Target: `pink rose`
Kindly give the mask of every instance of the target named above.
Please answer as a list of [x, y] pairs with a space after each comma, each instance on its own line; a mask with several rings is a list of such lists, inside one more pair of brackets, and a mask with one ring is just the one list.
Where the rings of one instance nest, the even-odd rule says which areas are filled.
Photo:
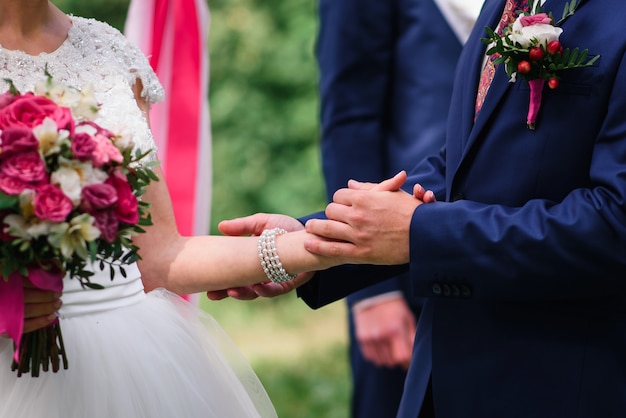
[[121, 163], [123, 162], [123, 157], [120, 151], [119, 151], [108, 137], [97, 135], [95, 138], [96, 142], [96, 146], [93, 155], [93, 164], [97, 167], [101, 167], [112, 162]]
[[55, 121], [59, 129], [66, 129], [73, 133], [74, 123], [70, 108], [61, 107], [52, 101], [42, 96], [36, 96], [31, 93], [27, 93], [18, 97], [5, 107], [0, 109], [0, 129], [5, 130], [8, 126], [30, 128], [40, 125], [47, 116]]
[[534, 15], [522, 16], [520, 18], [520, 22], [523, 27], [530, 26], [538, 24], [542, 24], [551, 25], [553, 20], [545, 13], [539, 13]]
[[103, 210], [92, 213], [95, 219], [94, 225], [99, 229], [101, 234], [100, 237], [108, 242], [114, 242], [117, 236], [118, 231], [119, 221], [117, 216], [113, 210]]
[[106, 164], [113, 162], [119, 163], [123, 163], [123, 156], [119, 150], [114, 144], [112, 140], [115, 136], [112, 132], [104, 128], [93, 122], [82, 122], [81, 125], [88, 125], [94, 128], [96, 132], [93, 138], [96, 144], [93, 154], [93, 162], [96, 167], [101, 167]]
[[0, 109], [5, 107], [11, 104], [17, 97], [17, 96], [9, 91], [6, 92], [1, 94], [0, 95]]
[[75, 157], [79, 160], [84, 161], [88, 161], [92, 158], [97, 145], [95, 141], [89, 134], [85, 133], [78, 133], [74, 135], [71, 145], [71, 150]]
[[120, 173], [116, 172], [107, 179], [106, 183], [112, 185], [117, 192], [118, 200], [115, 212], [120, 222], [132, 225], [136, 224], [139, 220], [138, 205], [138, 201], [125, 177]]
[[36, 137], [35, 137], [30, 129], [18, 127], [9, 127], [4, 130], [0, 136], [2, 157], [14, 152], [21, 152], [29, 150], [37, 151], [39, 143]]
[[16, 178], [5, 176], [0, 173], [0, 191], [8, 195], [12, 196], [16, 196], [22, 193], [26, 189], [27, 189], [29, 185], [21, 180]]
[[38, 188], [33, 201], [34, 209], [34, 213], [39, 219], [52, 221], [53, 222], [60, 222], [64, 221], [73, 209], [72, 201], [64, 194], [60, 188], [55, 185], [48, 184]]
[[82, 190], [82, 200], [81, 205], [86, 211], [90, 213], [113, 206], [118, 200], [116, 188], [109, 184], [95, 184], [86, 186]]
[[40, 155], [37, 151], [29, 151], [25, 152], [13, 154], [0, 161], [0, 175], [16, 178], [32, 185], [39, 185], [47, 180], [47, 174], [45, 164]]

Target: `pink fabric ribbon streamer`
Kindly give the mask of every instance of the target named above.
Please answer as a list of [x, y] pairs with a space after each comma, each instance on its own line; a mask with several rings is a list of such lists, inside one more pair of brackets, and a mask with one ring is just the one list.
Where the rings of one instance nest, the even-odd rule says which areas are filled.
[[527, 118], [527, 125], [529, 129], [534, 130], [538, 113], [541, 105], [542, 96], [543, 88], [546, 81], [542, 78], [538, 79], [534, 79], [528, 81], [530, 89], [530, 100], [528, 113]]
[[[23, 277], [19, 272], [15, 272], [9, 275], [8, 282], [0, 278], [0, 334], [6, 333], [15, 343], [14, 359], [17, 363], [19, 352], [20, 344], [23, 332], [24, 320], [24, 290], [22, 282]], [[28, 279], [37, 288], [58, 293], [62, 293], [64, 272], [50, 271], [36, 268], [28, 270]]]

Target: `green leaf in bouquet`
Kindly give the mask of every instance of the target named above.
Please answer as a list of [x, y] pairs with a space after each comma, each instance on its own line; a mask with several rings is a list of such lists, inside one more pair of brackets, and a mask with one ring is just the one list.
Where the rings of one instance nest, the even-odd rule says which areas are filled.
[[19, 199], [17, 196], [9, 196], [2, 192], [0, 192], [0, 209], [10, 209], [15, 207], [18, 205]]
[[103, 287], [102, 285], [90, 282], [84, 282], [82, 283], [84, 287], [94, 290], [100, 290], [104, 289], [104, 285]]

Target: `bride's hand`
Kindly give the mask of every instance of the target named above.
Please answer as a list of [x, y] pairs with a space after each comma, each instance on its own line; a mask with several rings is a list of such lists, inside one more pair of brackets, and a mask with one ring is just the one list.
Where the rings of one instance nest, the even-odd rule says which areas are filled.
[[[48, 291], [40, 290], [30, 283], [27, 279], [23, 279], [25, 312], [24, 313], [24, 333], [30, 332], [47, 326], [56, 320], [56, 313], [60, 308], [62, 304], [60, 297], [62, 295]], [[1, 337], [8, 337], [4, 334], [0, 334]]]
[[[222, 234], [232, 236], [241, 236], [246, 235], [259, 236], [264, 230], [278, 227], [284, 229], [289, 232], [303, 230], [304, 226], [297, 220], [286, 215], [258, 213], [250, 216], [228, 220], [221, 221], [218, 225], [218, 229]], [[310, 279], [313, 274], [300, 274], [294, 281], [277, 284], [270, 282], [262, 283], [255, 285], [207, 292], [207, 297], [212, 300], [221, 300], [229, 297], [241, 300], [253, 300], [260, 296], [265, 297], [272, 297], [286, 294]]]
[[56, 320], [56, 313], [60, 308], [62, 304], [60, 297], [62, 295], [49, 291], [45, 291], [37, 288], [24, 278], [23, 282], [24, 286], [25, 317], [24, 324], [24, 333], [30, 332], [44, 327], [49, 325]]
[[284, 282], [279, 284], [269, 281], [246, 287], [233, 288], [217, 291], [210, 291], [206, 293], [208, 298], [215, 301], [221, 300], [229, 297], [238, 300], [253, 300], [260, 297], [271, 298], [284, 295], [294, 290], [307, 282], [313, 277], [314, 273], [303, 273], [298, 275], [295, 280]]

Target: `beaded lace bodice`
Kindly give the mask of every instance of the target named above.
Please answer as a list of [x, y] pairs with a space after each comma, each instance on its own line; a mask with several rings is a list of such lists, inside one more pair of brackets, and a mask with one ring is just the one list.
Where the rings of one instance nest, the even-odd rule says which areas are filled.
[[8, 88], [8, 84], [4, 79], [11, 79], [20, 92], [32, 91], [35, 85], [43, 80], [46, 67], [55, 81], [80, 89], [87, 85], [92, 85], [101, 108], [97, 122], [112, 131], [124, 130], [133, 132], [133, 139], [142, 150], [156, 148], [146, 121], [136, 103], [132, 88], [138, 78], [144, 86], [142, 95], [150, 103], [155, 103], [163, 99], [163, 90], [147, 59], [139, 49], [133, 45], [117, 30], [105, 23], [94, 20], [71, 16], [72, 25], [63, 44], [55, 51], [34, 56], [22, 52], [0, 48], [0, 91], [5, 92]]
[[[150, 103], [155, 103], [163, 99], [163, 90], [147, 59], [139, 49], [130, 43], [119, 31], [100, 21], [71, 16], [72, 25], [63, 44], [55, 51], [34, 56], [0, 47], [0, 92], [6, 91], [9, 86], [3, 79], [10, 79], [20, 92], [32, 91], [35, 85], [44, 80], [46, 68], [55, 81], [80, 89], [88, 85], [93, 86], [96, 99], [101, 106], [96, 123], [115, 132], [130, 132], [137, 147], [143, 150], [156, 149], [147, 121], [136, 102], [132, 88], [139, 78], [143, 85], [142, 96]], [[118, 271], [115, 281], [110, 281], [108, 268], [103, 271], [97, 270], [92, 280], [107, 287], [103, 290], [83, 290], [77, 280], [64, 280], [64, 287], [62, 316], [70, 316], [119, 307], [141, 299], [144, 294], [137, 265], [126, 266], [128, 274], [125, 279]]]

